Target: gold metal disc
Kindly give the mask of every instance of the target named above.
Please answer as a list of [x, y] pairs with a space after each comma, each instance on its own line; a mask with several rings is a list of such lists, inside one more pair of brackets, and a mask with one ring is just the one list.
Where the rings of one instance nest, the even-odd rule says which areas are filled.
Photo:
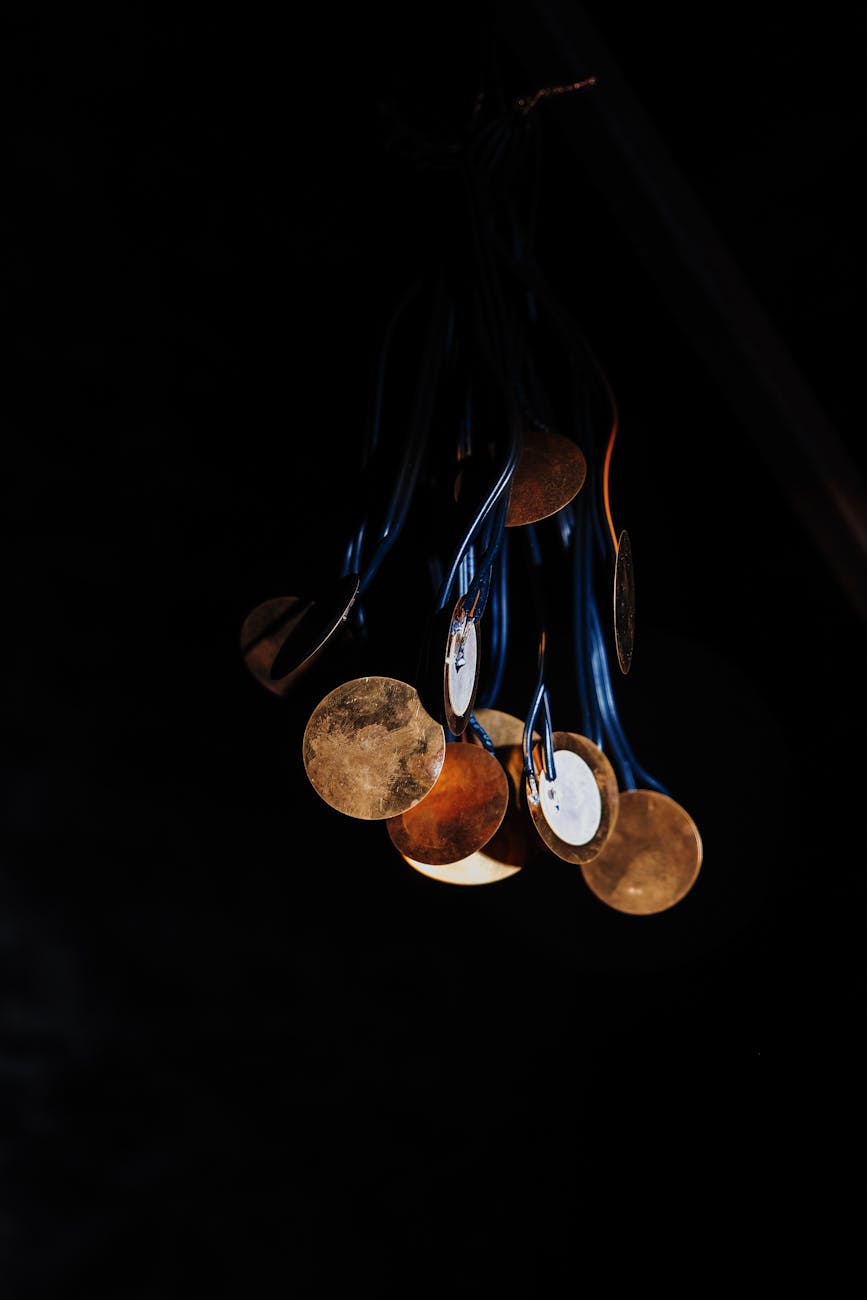
[[509, 801], [509, 783], [504, 769], [495, 756], [482, 746], [454, 740], [446, 745], [445, 759], [437, 781], [427, 796], [410, 809], [387, 820], [387, 829], [396, 848], [412, 862], [436, 866], [461, 861], [486, 846], [503, 821]]
[[393, 677], [371, 676], [348, 681], [327, 694], [310, 716], [303, 735], [302, 754], [307, 777], [323, 800], [346, 815], [365, 820], [384, 820], [406, 812], [428, 795], [439, 778], [445, 759], [446, 744], [443, 726], [426, 712], [414, 687]]
[[631, 544], [628, 532], [624, 529], [619, 536], [614, 575], [613, 609], [614, 613], [614, 632], [617, 657], [621, 671], [625, 674], [629, 672], [632, 660], [635, 626], [635, 588]]
[[582, 864], [589, 862], [598, 854], [608, 839], [617, 820], [619, 799], [617, 778], [611, 763], [603, 751], [587, 738], [576, 733], [554, 732], [552, 736], [556, 781], [549, 782], [544, 771], [541, 745], [535, 745], [533, 751], [534, 770], [538, 787], [538, 798], [534, 800], [528, 777], [525, 784], [527, 803], [533, 823], [544, 844], [557, 856], [568, 862]]
[[[524, 765], [523, 738], [525, 725], [522, 720], [507, 713], [493, 709], [480, 708], [474, 712], [474, 716], [486, 733], [494, 746], [496, 756], [504, 768], [509, 779], [513, 801], [517, 807], [524, 808]], [[467, 735], [477, 744], [482, 745], [481, 740], [471, 732]], [[534, 730], [533, 741], [541, 740], [539, 733]]]
[[696, 825], [682, 806], [668, 796], [651, 789], [634, 789], [620, 792], [617, 821], [604, 848], [592, 861], [582, 865], [582, 874], [591, 891], [610, 907], [622, 912], [637, 915], [655, 914], [672, 907], [686, 895], [695, 883], [702, 861], [702, 842]]
[[534, 429], [524, 432], [522, 450], [512, 478], [505, 522], [507, 527], [521, 526], [539, 521], [556, 513], [571, 501], [583, 487], [587, 471], [586, 458], [581, 450], [569, 437], [553, 432]]
[[283, 696], [315, 660], [326, 643], [345, 621], [355, 600], [360, 583], [359, 574], [351, 574], [342, 578], [325, 592], [315, 598], [288, 596], [272, 598], [255, 607], [246, 617], [241, 627], [240, 640], [241, 650], [246, 666], [257, 681], [273, 693]]

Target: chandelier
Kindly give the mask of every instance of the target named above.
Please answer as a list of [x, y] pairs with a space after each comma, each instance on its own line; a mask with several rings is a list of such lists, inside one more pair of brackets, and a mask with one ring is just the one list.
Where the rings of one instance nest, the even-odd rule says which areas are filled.
[[[382, 822], [385, 842], [411, 869], [437, 882], [465, 886], [503, 883], [543, 854], [576, 868], [596, 898], [617, 912], [650, 916], [673, 907], [692, 889], [702, 863], [702, 842], [695, 821], [670, 791], [637, 760], [617, 711], [615, 680], [630, 672], [635, 642], [635, 579], [630, 532], [615, 523], [610, 490], [619, 425], [616, 398], [590, 343], [554, 289], [535, 247], [533, 198], [524, 182], [542, 102], [554, 95], [593, 90], [594, 77], [495, 106], [479, 93], [459, 134], [444, 140], [404, 134], [399, 146], [448, 188], [450, 215], [439, 246], [397, 297], [379, 343], [371, 414], [360, 443], [357, 517], [348, 521], [339, 570], [316, 595], [277, 596], [253, 607], [240, 627], [241, 654], [255, 681], [278, 698], [287, 696], [314, 663], [341, 663], [340, 646], [370, 636], [372, 593], [394, 583], [394, 557], [413, 517], [431, 521], [408, 572], [421, 609], [412, 673], [339, 676], [310, 714], [298, 742], [309, 783], [323, 801], [348, 818]], [[518, 713], [504, 706], [504, 686], [515, 652], [533, 668], [518, 691], [525, 703]], [[568, 660], [577, 708], [564, 711], [552, 684], [551, 661]], [[375, 617], [388, 620], [402, 604], [397, 593]], [[556, 594], [556, 620], [546, 606], [552, 587]], [[401, 407], [393, 391], [411, 394]]]

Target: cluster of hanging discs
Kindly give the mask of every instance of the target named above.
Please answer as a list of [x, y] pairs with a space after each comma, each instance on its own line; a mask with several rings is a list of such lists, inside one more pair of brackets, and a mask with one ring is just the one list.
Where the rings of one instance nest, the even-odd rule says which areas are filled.
[[[475, 123], [463, 159], [474, 256], [456, 266], [440, 259], [408, 289], [391, 314], [382, 343], [373, 410], [362, 456], [362, 483], [391, 470], [390, 494], [378, 520], [372, 496], [346, 543], [341, 570], [328, 590], [311, 597], [277, 596], [254, 607], [241, 626], [241, 654], [254, 679], [276, 696], [286, 696], [309, 666], [338, 644], [341, 630], [364, 617], [364, 597], [383, 571], [421, 492], [445, 481], [450, 489], [440, 504], [457, 542], [435, 565], [428, 619], [413, 680], [370, 674], [338, 682], [312, 710], [300, 740], [305, 773], [320, 799], [349, 818], [382, 822], [393, 851], [422, 876], [453, 885], [493, 885], [512, 879], [541, 854], [580, 872], [591, 892], [608, 907], [637, 916], [659, 913], [678, 903], [694, 885], [703, 859], [699, 830], [686, 810], [635, 758], [617, 713], [610, 666], [628, 674], [633, 654], [635, 591], [630, 535], [612, 524], [607, 482], [617, 421], [614, 399], [587, 347], [538, 268], [514, 206], [489, 190], [486, 165], [503, 122]], [[555, 730], [548, 675], [550, 630], [543, 606], [544, 541], [551, 540], [570, 572], [564, 600], [573, 611], [570, 648], [581, 715]], [[518, 544], [523, 544], [533, 595], [537, 671], [520, 714], [501, 708], [504, 670], [514, 624], [526, 626], [526, 610], [514, 610], [510, 579]], [[385, 376], [396, 338], [419, 358], [417, 379], [404, 420], [384, 413]], [[608, 401], [605, 428], [586, 395], [590, 388]]]

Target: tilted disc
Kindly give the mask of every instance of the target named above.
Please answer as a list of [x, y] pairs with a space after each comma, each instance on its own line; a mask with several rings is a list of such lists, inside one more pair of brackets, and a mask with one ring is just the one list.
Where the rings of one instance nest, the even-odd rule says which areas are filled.
[[567, 505], [580, 491], [586, 478], [587, 465], [584, 453], [569, 437], [551, 431], [532, 429], [523, 433], [521, 454], [512, 476], [505, 523], [508, 528], [537, 522], [554, 514]]

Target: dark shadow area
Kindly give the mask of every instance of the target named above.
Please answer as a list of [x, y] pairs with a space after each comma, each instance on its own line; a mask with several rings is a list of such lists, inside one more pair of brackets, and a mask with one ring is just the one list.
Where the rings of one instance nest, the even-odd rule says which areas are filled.
[[[239, 653], [242, 620], [262, 600], [320, 592], [336, 580], [366, 482], [360, 468], [379, 343], [393, 307], [450, 229], [456, 198], [442, 155], [472, 109], [483, 68], [506, 105], [536, 90], [546, 47], [536, 6], [504, 8], [502, 41], [476, 5], [278, 18], [269, 11], [112, 10], [4, 20], [6, 362], [2, 491], [6, 594], [0, 902], [0, 1294], [3, 1300], [175, 1300], [222, 1295], [328, 1295], [366, 1286], [379, 1296], [491, 1295], [506, 1282], [530, 1295], [559, 1295], [628, 1228], [633, 1245], [668, 1221], [693, 1242], [717, 1236], [706, 1207], [722, 1186], [737, 1205], [738, 1239], [774, 1253], [767, 1201], [790, 1237], [823, 1186], [817, 1218], [848, 1222], [837, 1180], [858, 1136], [865, 904], [862, 837], [865, 628], [854, 601], [738, 402], [769, 400], [761, 377], [745, 363], [736, 404], [727, 403], [713, 339], [692, 336], [683, 308], [704, 289], [687, 270], [675, 297], [655, 276], [634, 221], [620, 223], [592, 88], [540, 103], [537, 257], [607, 373], [621, 415], [610, 480], [614, 511], [633, 542], [637, 591], [634, 665], [614, 682], [621, 719], [639, 760], [688, 808], [703, 837], [703, 865], [693, 890], [667, 913], [633, 918], [604, 907], [570, 864], [541, 855], [512, 878], [479, 889], [447, 886], [410, 869], [378, 822], [348, 819], [317, 796], [302, 765], [301, 737], [313, 709], [335, 685], [364, 672], [411, 677], [430, 600], [433, 510], [416, 507], [365, 600], [368, 640], [340, 634], [282, 699], [253, 679]], [[864, 150], [863, 18], [835, 4], [807, 22], [734, 8], [721, 30], [685, 33], [680, 21], [597, 3], [584, 9], [852, 464], [864, 471], [861, 388], [864, 205], [856, 183]], [[547, 571], [555, 726], [576, 725], [569, 592], [559, 563]], [[500, 707], [521, 717], [533, 696], [536, 635], [522, 579]], [[411, 413], [417, 329], [399, 334], [387, 400]]]

